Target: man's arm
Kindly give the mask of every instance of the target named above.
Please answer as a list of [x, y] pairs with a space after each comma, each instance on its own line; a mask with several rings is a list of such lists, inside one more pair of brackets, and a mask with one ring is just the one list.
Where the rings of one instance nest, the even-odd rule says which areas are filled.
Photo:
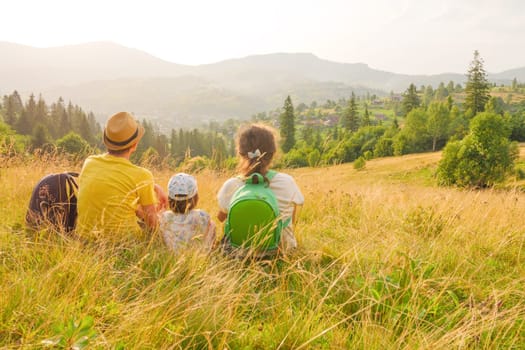
[[168, 198], [166, 194], [162, 188], [157, 184], [154, 185], [154, 190], [156, 195], [159, 202], [158, 207], [158, 211], [169, 208], [168, 207]]
[[146, 225], [150, 230], [154, 230], [157, 228], [158, 224], [158, 219], [157, 212], [156, 208], [154, 204], [143, 206], [142, 207], [142, 217]]

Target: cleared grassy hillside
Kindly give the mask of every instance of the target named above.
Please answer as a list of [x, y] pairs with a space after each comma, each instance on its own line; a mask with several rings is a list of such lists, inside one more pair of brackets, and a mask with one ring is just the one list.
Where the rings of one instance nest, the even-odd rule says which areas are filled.
[[[64, 348], [85, 341], [91, 348], [302, 349], [466, 349], [525, 348], [525, 194], [510, 182], [506, 190], [470, 191], [436, 187], [433, 175], [440, 153], [432, 153], [368, 161], [364, 170], [356, 171], [350, 164], [325, 168], [309, 168], [286, 171], [295, 177], [306, 198], [296, 228], [300, 249], [275, 263], [249, 263], [230, 260], [215, 252], [209, 256], [193, 250], [177, 256], [167, 252], [159, 241], [91, 245], [45, 233], [33, 235], [24, 231], [21, 224], [33, 184], [45, 173], [75, 168], [62, 162], [49, 160], [25, 164], [10, 161], [0, 169], [0, 186], [4, 195], [0, 212], [0, 348], [41, 348], [47, 343]], [[202, 208], [214, 214], [217, 210], [215, 195], [221, 184], [231, 174], [197, 173]], [[162, 185], [166, 185], [172, 171], [157, 171], [153, 173]]]

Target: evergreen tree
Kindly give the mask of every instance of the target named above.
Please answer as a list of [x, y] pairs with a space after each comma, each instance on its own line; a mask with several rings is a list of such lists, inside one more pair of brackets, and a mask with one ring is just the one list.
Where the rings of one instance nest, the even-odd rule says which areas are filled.
[[398, 116], [394, 116], [393, 122], [392, 125], [392, 129], [397, 130], [399, 129], [399, 123], [397, 117]]
[[154, 142], [154, 147], [157, 151], [160, 158], [161, 159], [162, 159], [166, 158], [169, 154], [169, 144], [168, 137], [164, 134], [157, 133]]
[[39, 98], [36, 106], [35, 117], [35, 124], [38, 123], [48, 124], [48, 108], [41, 94], [40, 93]]
[[364, 113], [362, 121], [362, 126], [369, 126], [371, 125], [370, 116], [368, 109], [367, 103], [365, 103], [364, 106]]
[[450, 94], [447, 98], [447, 105], [449, 110], [451, 110], [454, 105], [454, 101], [451, 95]]
[[347, 107], [343, 113], [342, 117], [341, 126], [346, 130], [354, 132], [358, 130], [359, 126], [359, 123], [357, 111], [357, 106], [354, 92], [352, 92], [351, 97], [348, 103]]
[[289, 152], [293, 148], [295, 144], [295, 121], [294, 110], [292, 102], [290, 96], [287, 96], [283, 107], [284, 111], [280, 116], [280, 134], [282, 141], [282, 148], [285, 153]]
[[402, 104], [403, 108], [403, 112], [405, 116], [411, 111], [415, 108], [419, 107], [420, 105], [420, 100], [417, 94], [416, 87], [414, 84], [410, 84], [410, 85], [403, 95]]
[[314, 135], [314, 129], [309, 125], [307, 125], [303, 127], [301, 134], [302, 140], [308, 145], [312, 145], [312, 144], [314, 141], [313, 137]]
[[425, 89], [424, 93], [423, 94], [423, 105], [428, 106], [432, 100], [434, 95], [434, 91], [431, 85], [428, 85]]
[[78, 128], [78, 132], [83, 139], [90, 143], [92, 143], [94, 138], [92, 133], [91, 130], [89, 122], [85, 114], [83, 114], [79, 116]]
[[435, 97], [436, 99], [441, 101], [445, 99], [449, 94], [449, 93], [443, 82], [441, 82], [438, 87], [435, 93]]
[[154, 141], [155, 135], [152, 123], [149, 122], [145, 119], [143, 119], [141, 124], [144, 128], [144, 134], [140, 142], [138, 143], [136, 152], [135, 153], [135, 159], [140, 159], [143, 153], [154, 145]]
[[466, 94], [465, 103], [465, 110], [470, 110], [473, 116], [479, 112], [483, 112], [485, 110], [485, 106], [489, 99], [489, 85], [486, 73], [483, 66], [483, 60], [480, 56], [477, 50], [474, 53], [474, 58], [470, 64], [467, 76], [468, 79], [465, 90]]
[[451, 79], [448, 84], [446, 88], [447, 90], [448, 95], [449, 93], [449, 97], [454, 91], [454, 83]]
[[8, 96], [4, 96], [5, 120], [6, 123], [12, 127], [15, 127], [17, 120], [21, 114], [24, 108], [21, 100], [20, 96], [16, 90], [12, 94]]
[[19, 134], [26, 135], [30, 135], [35, 124], [36, 107], [36, 103], [33, 94], [31, 94], [29, 99], [25, 106], [22, 110], [18, 119], [16, 122], [16, 129]]
[[51, 105], [50, 119], [50, 123], [48, 128], [51, 134], [54, 138], [58, 138], [64, 136], [65, 134], [60, 135], [60, 131], [61, 121], [65, 113], [65, 109], [64, 104], [62, 97], [59, 97], [58, 101]]
[[34, 126], [31, 141], [31, 143], [34, 148], [40, 148], [44, 146], [46, 144], [50, 142], [50, 136], [48, 130], [46, 126], [40, 123]]
[[90, 131], [94, 140], [101, 140], [101, 137], [96, 137], [96, 135], [102, 132], [102, 130], [100, 124], [97, 122], [95, 117], [93, 113], [91, 112], [89, 112], [87, 117], [90, 129]]
[[178, 142], [177, 133], [175, 129], [172, 129], [170, 135], [170, 156], [173, 158], [177, 157], [176, 156], [176, 152], [178, 148]]
[[64, 109], [62, 110], [62, 114], [60, 117], [60, 125], [59, 123], [57, 138], [60, 138], [64, 136], [70, 131], [72, 130], [71, 121], [69, 116], [66, 110]]

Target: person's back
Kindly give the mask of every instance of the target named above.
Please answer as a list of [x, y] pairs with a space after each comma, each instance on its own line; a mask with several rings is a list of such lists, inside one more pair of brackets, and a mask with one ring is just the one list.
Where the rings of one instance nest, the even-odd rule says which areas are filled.
[[153, 189], [153, 177], [150, 171], [132, 164], [129, 160], [108, 154], [91, 156], [86, 160], [79, 179], [79, 192], [77, 205], [79, 214], [78, 218], [77, 231], [81, 236], [100, 233], [106, 231], [114, 233], [118, 232], [125, 233], [129, 232], [135, 234], [141, 231], [136, 214], [137, 204], [148, 205], [157, 203]]
[[176, 213], [170, 210], [164, 211], [160, 217], [160, 231], [164, 241], [168, 248], [175, 251], [190, 246], [195, 246], [202, 247], [208, 250], [212, 247], [215, 236], [215, 226], [211, 220], [210, 215], [203, 210], [193, 209], [186, 213]]
[[197, 182], [193, 176], [183, 173], [178, 173], [171, 178], [168, 185], [169, 210], [164, 211], [160, 216], [160, 232], [168, 248], [174, 251], [191, 246], [201, 247], [210, 250], [215, 240], [215, 226], [208, 213], [202, 210], [195, 209], [199, 199], [198, 195]]
[[[304, 198], [293, 178], [289, 175], [278, 171], [269, 182], [269, 187], [273, 192], [278, 203], [280, 216], [285, 219], [293, 217], [296, 206], [300, 205], [304, 202]], [[221, 188], [217, 196], [219, 207], [221, 211], [227, 213], [229, 209], [231, 199], [236, 190], [243, 186], [245, 182], [239, 177], [233, 177], [226, 181]], [[281, 236], [281, 247], [285, 250], [297, 247], [297, 243], [293, 231], [293, 222], [289, 220], [289, 223], [283, 229]]]
[[[238, 133], [236, 143], [237, 153], [239, 160], [239, 169], [241, 173], [241, 177], [234, 177], [227, 180], [220, 189], [217, 195], [219, 207], [218, 219], [222, 222], [226, 220], [228, 216], [233, 195], [245, 182], [244, 178], [256, 173], [263, 175], [269, 184], [269, 188], [273, 191], [278, 203], [280, 217], [286, 224], [281, 234], [280, 245], [281, 252], [297, 247], [297, 243], [294, 235], [293, 228], [295, 221], [297, 206], [304, 204], [304, 198], [300, 190], [292, 177], [286, 174], [278, 172], [273, 176], [271, 180], [266, 176], [269, 170], [273, 157], [277, 150], [277, 146], [275, 140], [272, 129], [268, 127], [260, 125], [252, 125], [240, 129]], [[229, 244], [226, 239], [226, 244]]]
[[129, 157], [136, 149], [137, 145], [144, 133], [144, 129], [129, 113], [121, 112], [109, 117], [104, 132], [104, 140], [108, 153], [88, 157], [85, 161], [78, 180], [79, 187], [77, 207], [78, 211], [77, 226], [77, 234], [82, 237], [91, 238], [119, 239], [125, 236], [139, 237], [143, 234], [137, 215], [143, 220], [147, 228], [155, 229], [157, 225], [157, 215], [156, 210], [157, 194], [161, 200], [161, 204], [167, 200], [163, 192], [155, 186], [152, 173], [148, 170], [130, 163]]

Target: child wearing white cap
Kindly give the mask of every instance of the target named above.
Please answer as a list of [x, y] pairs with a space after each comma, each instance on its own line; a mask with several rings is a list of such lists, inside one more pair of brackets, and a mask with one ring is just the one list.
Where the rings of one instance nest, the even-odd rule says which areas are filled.
[[200, 245], [209, 251], [212, 247], [216, 236], [215, 226], [208, 213], [202, 210], [196, 208], [199, 199], [196, 179], [192, 176], [184, 173], [178, 173], [171, 177], [168, 184], [168, 198], [170, 210], [166, 210], [160, 214], [160, 231], [165, 243], [170, 249], [174, 251], [186, 246], [195, 244]]

